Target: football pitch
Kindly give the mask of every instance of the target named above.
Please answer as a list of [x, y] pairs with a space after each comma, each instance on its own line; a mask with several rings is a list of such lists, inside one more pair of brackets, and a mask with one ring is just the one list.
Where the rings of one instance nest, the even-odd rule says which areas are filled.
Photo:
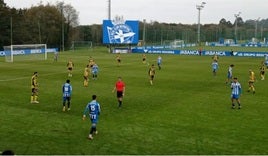
[[[259, 70], [260, 62], [265, 58], [239, 57], [220, 57], [218, 75], [213, 77], [211, 65], [212, 61], [211, 56], [193, 56], [162, 54], [163, 62], [161, 71], [157, 69], [153, 85], [150, 85], [148, 74], [148, 65], [142, 63], [142, 54], [121, 54], [122, 63], [117, 67], [116, 54], [109, 54], [106, 48], [96, 48], [90, 51], [63, 52], [59, 54], [58, 62], [53, 61], [53, 54], [48, 54], [48, 60], [43, 61], [37, 60], [16, 61], [16, 56], [13, 63], [7, 63], [0, 57], [0, 85], [1, 89], [0, 108], [0, 151], [11, 149], [18, 155], [131, 155], [135, 154], [142, 155], [230, 155], [259, 155], [268, 154], [268, 89], [268, 77], [264, 80], [260, 81]], [[93, 94], [97, 95], [102, 110], [97, 127], [98, 133], [92, 141], [87, 139], [90, 127], [89, 119], [83, 121], [82, 117], [85, 106], [90, 101]], [[241, 99], [242, 109], [231, 109], [230, 97], [231, 93], [230, 85], [225, 84], [229, 64], [234, 64], [233, 74], [242, 85], [242, 94]], [[89, 79], [89, 87], [83, 87], [83, 71], [91, 55], [99, 67], [98, 80]], [[62, 112], [62, 85], [70, 78], [73, 89], [70, 112]], [[126, 89], [122, 108], [118, 109], [116, 95], [112, 91], [118, 76], [121, 76], [126, 84]], [[31, 88], [30, 80], [34, 71], [39, 73], [38, 77], [39, 89], [39, 104], [30, 104]], [[255, 82], [256, 94], [248, 93], [248, 69], [254, 70], [258, 82]], [[74, 63], [73, 77], [68, 78], [66, 66], [67, 61], [71, 58]], [[156, 64], [158, 54], [147, 54], [147, 62]]]

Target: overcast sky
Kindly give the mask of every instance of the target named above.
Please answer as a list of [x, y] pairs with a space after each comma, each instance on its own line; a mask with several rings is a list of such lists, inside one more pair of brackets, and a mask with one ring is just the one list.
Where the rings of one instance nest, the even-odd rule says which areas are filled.
[[[268, 19], [268, 0], [199, 0], [111, 0], [111, 18], [113, 19], [116, 15], [123, 16], [125, 20], [137, 20], [141, 21], [146, 20], [146, 22], [155, 21], [161, 22], [172, 23], [193, 24], [198, 22], [198, 12], [195, 5], [200, 5], [202, 1], [206, 2], [205, 6], [201, 11], [201, 19], [200, 17], [201, 24], [207, 24], [212, 23], [219, 24], [220, 19], [224, 18], [228, 21], [234, 22], [235, 19], [234, 14], [238, 14], [238, 12], [241, 12], [241, 16], [244, 21], [250, 19]], [[108, 0], [59, 0], [65, 2], [65, 4], [69, 4], [73, 6], [79, 13], [79, 21], [80, 25], [102, 24], [103, 19], [108, 19]], [[3, 0], [9, 7], [22, 8], [29, 8], [32, 6], [36, 6], [41, 0]], [[43, 4], [47, 4], [47, 2], [54, 4], [58, 0], [42, 0]]]

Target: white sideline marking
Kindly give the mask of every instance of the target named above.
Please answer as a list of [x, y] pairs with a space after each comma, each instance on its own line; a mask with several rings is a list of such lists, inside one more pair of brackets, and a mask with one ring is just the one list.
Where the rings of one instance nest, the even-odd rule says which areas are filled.
[[[26, 77], [21, 77], [10, 79], [0, 79], [0, 82], [14, 81], [17, 80], [26, 79], [30, 79], [31, 77], [32, 76], [28, 76]], [[66, 73], [67, 75], [67, 72], [63, 72], [59, 73], [55, 73], [45, 74], [40, 74], [40, 76], [45, 76], [54, 75]]]

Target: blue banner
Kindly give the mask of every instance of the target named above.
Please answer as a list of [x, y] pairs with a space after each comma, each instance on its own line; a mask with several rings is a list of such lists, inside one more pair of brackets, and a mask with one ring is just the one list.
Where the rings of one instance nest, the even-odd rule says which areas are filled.
[[[164, 54], [171, 54], [188, 55], [200, 55], [199, 51], [197, 50], [170, 50], [160, 49], [156, 48], [156, 49], [152, 47], [135, 47], [131, 49], [132, 53], [147, 53]], [[201, 53], [201, 55], [207, 56], [211, 56], [216, 54], [216, 55], [220, 56], [224, 56], [245, 57], [265, 57], [265, 55], [268, 55], [268, 53], [264, 52], [239, 52], [221, 51], [207, 51], [203, 50]]]
[[137, 44], [139, 40], [138, 33], [139, 35], [139, 22], [137, 21], [119, 21], [107, 20], [103, 20], [103, 43], [106, 44]]
[[[18, 55], [33, 54], [38, 54], [45, 53], [45, 50], [46, 49], [24, 49], [22, 50], [13, 50], [13, 55]], [[11, 51], [0, 51], [0, 56], [10, 55]], [[58, 50], [58, 48], [48, 48], [46, 51], [48, 53], [53, 52], [57, 52]]]

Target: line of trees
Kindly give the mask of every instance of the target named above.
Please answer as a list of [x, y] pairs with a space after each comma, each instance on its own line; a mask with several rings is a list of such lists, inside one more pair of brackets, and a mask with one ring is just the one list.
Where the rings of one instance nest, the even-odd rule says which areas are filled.
[[[4, 0], [0, 0], [0, 50], [2, 50], [3, 46], [14, 44], [33, 44], [44, 43], [48, 45], [48, 47], [53, 47], [69, 49], [71, 46], [72, 41], [92, 41], [94, 45], [102, 45], [102, 24], [86, 25], [79, 25], [78, 12], [70, 5], [63, 2], [56, 2], [56, 4], [50, 4], [48, 3], [45, 5], [41, 3], [36, 6], [32, 6], [31, 8], [17, 9], [8, 7], [4, 2]], [[156, 21], [151, 21], [147, 23], [140, 21], [139, 37], [141, 41], [145, 31], [145, 42], [148, 44], [162, 44], [166, 41], [169, 41], [177, 39], [183, 40], [187, 43], [195, 43], [197, 40], [197, 24], [192, 24], [160, 23]], [[231, 22], [223, 18], [219, 22], [219, 24], [201, 24], [201, 36], [200, 40], [203, 42], [217, 42], [220, 38], [231, 39], [235, 39], [235, 21]], [[268, 37], [268, 19], [263, 19], [259, 21], [251, 20], [243, 21], [242, 17], [237, 17], [237, 40], [244, 41], [250, 40], [255, 37], [260, 40]]]

